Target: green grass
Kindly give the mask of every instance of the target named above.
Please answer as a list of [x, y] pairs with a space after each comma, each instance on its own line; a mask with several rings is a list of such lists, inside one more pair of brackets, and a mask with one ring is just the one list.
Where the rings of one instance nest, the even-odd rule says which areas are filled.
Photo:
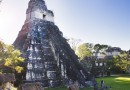
[[[101, 78], [97, 78], [98, 83], [100, 86], [100, 81], [103, 80], [104, 80], [106, 85], [109, 86], [113, 87], [109, 90], [130, 90], [130, 76], [128, 75], [120, 75], [118, 76], [114, 76]], [[59, 87], [55, 88], [50, 88], [44, 90], [66, 90], [66, 87]], [[85, 88], [83, 89], [79, 89], [82, 90], [94, 90], [89, 88]]]
[[66, 87], [57, 87], [55, 88], [47, 88], [44, 90], [66, 90]]
[[[65, 87], [58, 87], [56, 88], [48, 88], [44, 90], [67, 90], [67, 88]], [[90, 88], [86, 88], [88, 89], [84, 88], [79, 90], [93, 90]]]
[[130, 76], [126, 75], [128, 76], [124, 75], [119, 75], [121, 76], [113, 76], [109, 77], [99, 78], [96, 80], [99, 82], [102, 80], [104, 80], [107, 86], [109, 86], [113, 87], [109, 90], [130, 90]]

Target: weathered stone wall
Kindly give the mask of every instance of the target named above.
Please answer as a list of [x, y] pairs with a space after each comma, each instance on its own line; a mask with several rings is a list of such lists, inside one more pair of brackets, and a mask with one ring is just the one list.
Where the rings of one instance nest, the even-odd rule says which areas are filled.
[[[60, 83], [66, 81], [65, 84], [68, 84], [69, 81], [77, 81], [84, 86], [87, 86], [86, 81], [86, 80], [90, 80], [92, 78], [88, 78], [88, 74], [81, 65], [78, 60], [78, 58], [73, 51], [65, 38], [64, 38], [62, 33], [52, 20], [53, 19], [47, 19], [48, 17], [52, 17], [54, 16], [52, 11], [48, 10], [43, 0], [30, 0], [28, 9], [27, 10], [27, 18], [24, 25], [23, 26], [21, 31], [20, 31], [18, 36], [14, 43], [14, 46], [18, 49], [20, 49], [23, 53], [24, 58], [25, 56], [26, 62], [26, 81], [31, 82], [40, 82], [46, 87], [54, 87], [60, 85]], [[29, 15], [33, 15], [29, 17]], [[42, 18], [42, 14], [44, 18]], [[44, 13], [45, 15], [45, 16], [43, 15]]]

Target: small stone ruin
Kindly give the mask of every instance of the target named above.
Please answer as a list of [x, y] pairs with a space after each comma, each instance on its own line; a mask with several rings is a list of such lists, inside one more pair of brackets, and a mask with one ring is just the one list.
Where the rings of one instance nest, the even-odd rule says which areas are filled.
[[44, 90], [41, 83], [27, 83], [20, 85], [21, 86], [17, 89], [20, 90]]

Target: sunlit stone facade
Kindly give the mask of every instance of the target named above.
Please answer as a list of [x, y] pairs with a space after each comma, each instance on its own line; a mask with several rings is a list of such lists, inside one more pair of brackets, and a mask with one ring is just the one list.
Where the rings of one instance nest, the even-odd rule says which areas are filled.
[[30, 0], [26, 14], [26, 19], [24, 24], [17, 38], [14, 43], [15, 48], [20, 49], [23, 53], [23, 57], [25, 57], [26, 63], [26, 82], [41, 82], [44, 87], [53, 87], [61, 85], [59, 84], [63, 84], [67, 85], [72, 81], [77, 81], [84, 86], [87, 86], [86, 81], [87, 80], [91, 80], [91, 79], [88, 73], [84, 69], [79, 62], [77, 57], [74, 52], [71, 48], [66, 39], [64, 38], [62, 33], [56, 25], [55, 26], [54, 19], [54, 15], [52, 11], [48, 10], [45, 4], [44, 0]]

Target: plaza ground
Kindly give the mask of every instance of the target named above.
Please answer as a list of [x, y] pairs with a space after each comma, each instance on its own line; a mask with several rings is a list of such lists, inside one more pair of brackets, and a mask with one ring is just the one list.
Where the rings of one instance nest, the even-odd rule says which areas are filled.
[[[100, 78], [97, 78], [97, 80], [99, 84], [100, 87], [100, 81], [103, 80], [104, 80], [106, 85], [109, 86], [111, 86], [110, 90], [130, 90], [130, 75], [112, 75], [114, 76]], [[56, 88], [52, 88], [46, 89], [44, 90], [66, 90], [66, 87], [60, 87]], [[79, 89], [82, 90], [94, 90], [90, 88], [85, 88], [83, 89]]]

